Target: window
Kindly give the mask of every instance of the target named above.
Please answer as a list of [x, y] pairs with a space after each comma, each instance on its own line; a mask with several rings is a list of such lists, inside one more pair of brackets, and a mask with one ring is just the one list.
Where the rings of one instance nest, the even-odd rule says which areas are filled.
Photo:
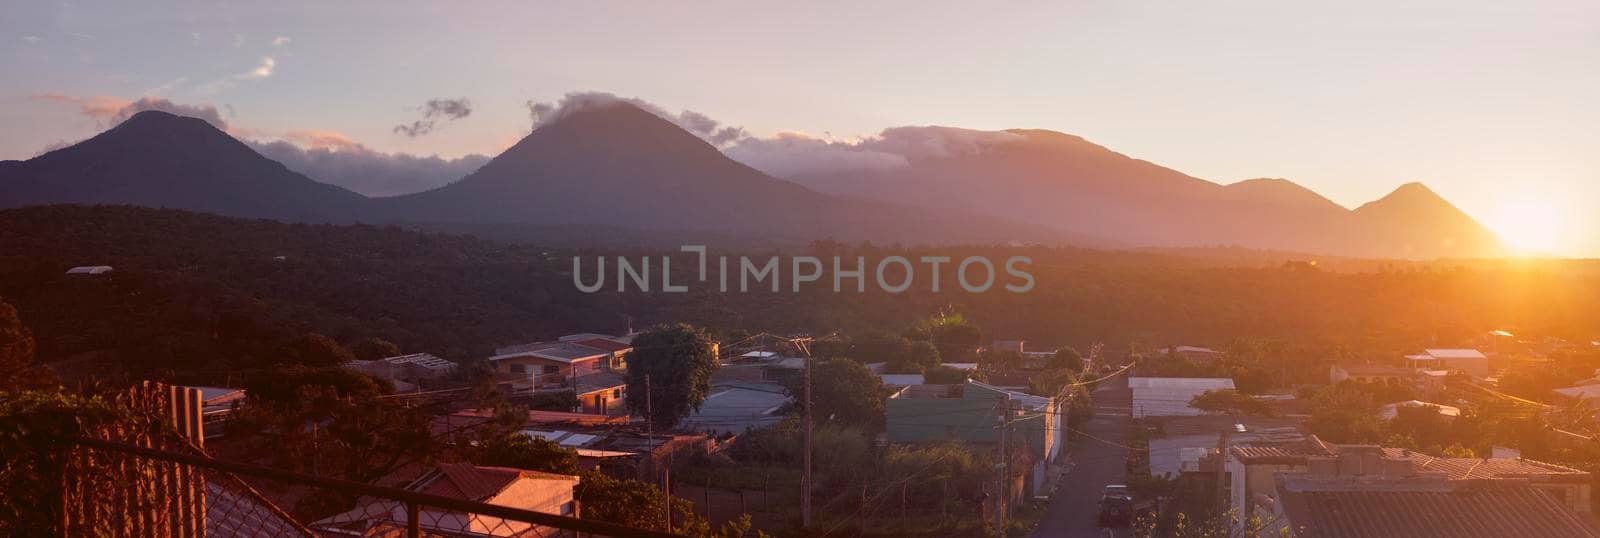
[[511, 373], [527, 373], [526, 366], [522, 364], [512, 363], [509, 367]]
[[613, 389], [611, 397], [613, 399], [617, 399], [621, 398], [622, 390], [620, 389]]
[[543, 365], [543, 373], [546, 375], [551, 375], [558, 374], [560, 370], [558, 366], [552, 365]]

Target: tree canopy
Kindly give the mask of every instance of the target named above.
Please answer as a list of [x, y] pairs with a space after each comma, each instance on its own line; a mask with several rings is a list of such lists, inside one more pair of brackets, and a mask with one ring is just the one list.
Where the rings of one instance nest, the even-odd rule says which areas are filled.
[[628, 409], [636, 416], [646, 417], [654, 427], [665, 430], [673, 428], [692, 411], [697, 410], [710, 392], [712, 375], [719, 365], [715, 342], [704, 330], [685, 324], [658, 326], [635, 337], [632, 343], [633, 351], [628, 360]]

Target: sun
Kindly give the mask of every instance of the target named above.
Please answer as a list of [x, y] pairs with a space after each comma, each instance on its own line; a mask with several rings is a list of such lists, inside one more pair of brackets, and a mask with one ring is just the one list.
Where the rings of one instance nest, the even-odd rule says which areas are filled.
[[1550, 204], [1528, 199], [1508, 200], [1499, 207], [1492, 222], [1493, 229], [1519, 254], [1527, 255], [1546, 254], [1553, 254], [1559, 244], [1561, 228], [1558, 210]]

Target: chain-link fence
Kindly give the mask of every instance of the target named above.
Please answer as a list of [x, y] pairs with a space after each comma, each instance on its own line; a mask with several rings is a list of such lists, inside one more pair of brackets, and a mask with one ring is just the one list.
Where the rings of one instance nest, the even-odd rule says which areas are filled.
[[[270, 468], [212, 459], [204, 455], [94, 439], [78, 439], [64, 450], [61, 483], [61, 528], [66, 536], [203, 537], [286, 537], [290, 536], [347, 537], [464, 537], [505, 536], [524, 537], [579, 536], [651, 537], [672, 535], [579, 518], [581, 509], [572, 498], [573, 477], [520, 472], [512, 485], [494, 483], [489, 476], [474, 474], [443, 477], [433, 486], [424, 477], [407, 488], [386, 487], [288, 472]], [[309, 498], [317, 499], [323, 508], [314, 515], [291, 514], [278, 506]], [[468, 501], [486, 490], [535, 510]]]

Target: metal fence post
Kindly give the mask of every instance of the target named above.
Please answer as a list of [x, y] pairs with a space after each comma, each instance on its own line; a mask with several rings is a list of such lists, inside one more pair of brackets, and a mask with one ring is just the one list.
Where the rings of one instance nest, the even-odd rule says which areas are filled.
[[421, 538], [420, 512], [420, 506], [414, 502], [406, 502], [407, 516], [407, 538]]

